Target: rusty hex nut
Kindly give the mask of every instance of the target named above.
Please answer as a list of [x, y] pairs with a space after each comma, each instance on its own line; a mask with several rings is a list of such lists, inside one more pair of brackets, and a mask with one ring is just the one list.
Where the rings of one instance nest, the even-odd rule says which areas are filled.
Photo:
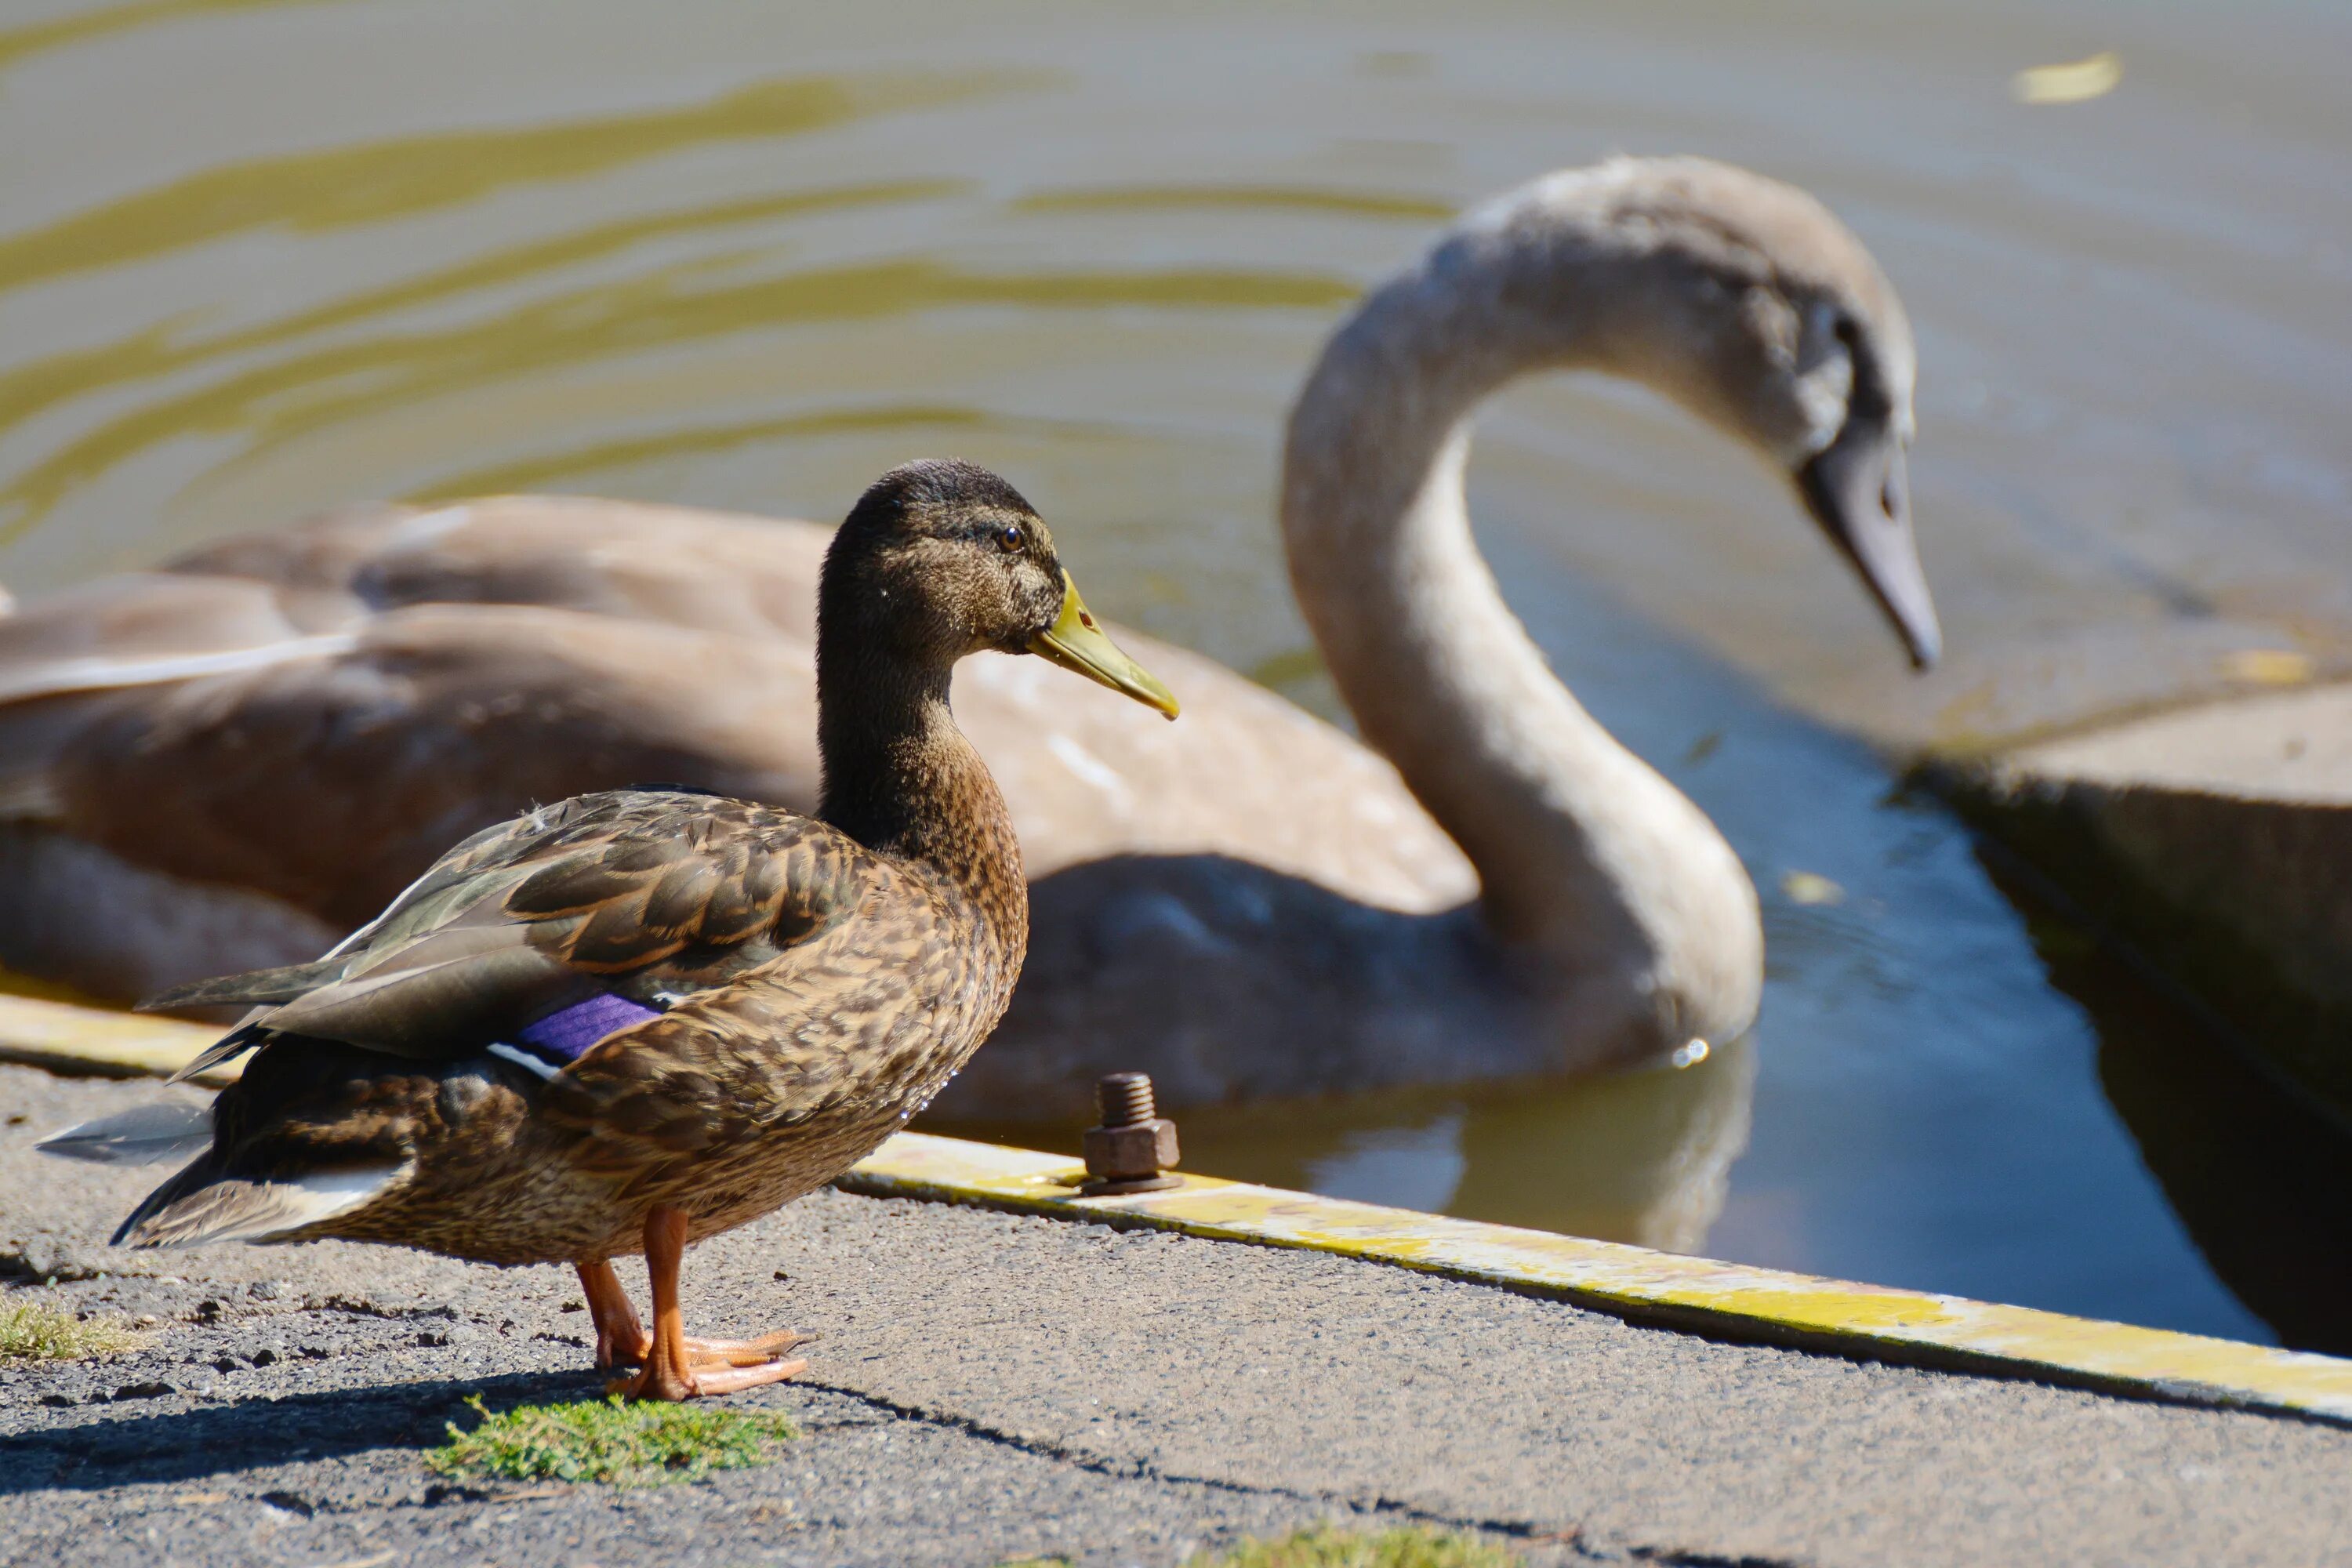
[[1117, 1128], [1098, 1126], [1087, 1129], [1083, 1137], [1084, 1158], [1089, 1176], [1097, 1181], [1123, 1182], [1152, 1178], [1179, 1164], [1180, 1152], [1175, 1124], [1165, 1118], [1157, 1118]]

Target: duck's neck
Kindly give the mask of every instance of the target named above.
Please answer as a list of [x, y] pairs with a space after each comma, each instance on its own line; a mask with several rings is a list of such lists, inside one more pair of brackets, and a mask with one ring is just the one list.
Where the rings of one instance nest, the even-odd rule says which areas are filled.
[[1294, 410], [1288, 431], [1281, 517], [1295, 590], [1340, 691], [1369, 741], [1397, 765], [1411, 789], [1477, 867], [1486, 922], [1500, 941], [1570, 966], [1633, 966], [1675, 992], [1753, 990], [1736, 971], [1758, 961], [1753, 890], [1721, 837], [1688, 800], [1608, 734], [1559, 682], [1505, 602], [1472, 537], [1463, 487], [1472, 412], [1486, 394], [1529, 370], [1581, 366], [1640, 371], [1641, 259], [1600, 224], [1496, 213], [1474, 222], [1417, 269], [1376, 292], [1332, 341]]
[[820, 817], [873, 850], [930, 868], [973, 902], [1016, 966], [1026, 942], [1027, 899], [1020, 852], [1009, 812], [985, 763], [955, 723], [949, 704], [950, 669], [914, 668], [878, 660], [828, 658], [821, 642], [818, 664], [819, 738], [824, 776]]

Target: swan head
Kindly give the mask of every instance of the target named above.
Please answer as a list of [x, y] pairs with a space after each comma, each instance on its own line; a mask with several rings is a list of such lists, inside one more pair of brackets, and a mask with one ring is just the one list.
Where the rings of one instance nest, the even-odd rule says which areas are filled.
[[1802, 505], [1864, 580], [1920, 668], [1939, 657], [1942, 637], [1912, 532], [1906, 457], [1914, 431], [1915, 352], [1908, 320], [1890, 283], [1859, 240], [1817, 200], [1800, 189], [1732, 166], [1694, 158], [1623, 158], [1536, 182], [1466, 224], [1517, 254], [1517, 302], [1564, 321], [1573, 359], [1648, 383], [1720, 429], [1759, 450], [1789, 478]]
[[1934, 666], [1941, 652], [1940, 626], [1918, 555], [1911, 521], [1906, 452], [1915, 429], [1912, 404], [1914, 361], [1908, 325], [1890, 289], [1851, 287], [1852, 279], [1832, 279], [1820, 287], [1786, 279], [1779, 290], [1750, 289], [1748, 312], [1767, 319], [1749, 330], [1749, 421], [1742, 433], [1785, 468], [1805, 509], [1867, 584], [1919, 669]]
[[1863, 579], [1901, 637], [1916, 668], [1931, 668], [1941, 653], [1941, 632], [1912, 531], [1906, 452], [1915, 430], [1912, 397], [1916, 365], [1908, 322], [1890, 289], [1870, 263], [1866, 281], [1849, 271], [1817, 284], [1792, 279], [1758, 311], [1785, 318], [1757, 331], [1759, 416], [1750, 426], [1750, 438], [1787, 467], [1804, 507]]

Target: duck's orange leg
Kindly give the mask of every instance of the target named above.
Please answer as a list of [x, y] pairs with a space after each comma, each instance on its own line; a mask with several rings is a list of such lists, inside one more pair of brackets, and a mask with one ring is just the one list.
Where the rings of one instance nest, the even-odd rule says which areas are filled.
[[688, 1215], [681, 1210], [662, 1205], [649, 1212], [645, 1226], [646, 1251], [654, 1302], [654, 1327], [639, 1374], [617, 1385], [627, 1398], [679, 1401], [697, 1396], [723, 1394], [788, 1379], [805, 1370], [805, 1360], [782, 1358], [782, 1352], [804, 1337], [785, 1331], [748, 1342], [698, 1342], [685, 1337], [677, 1281], [688, 1228]]
[[[575, 1265], [596, 1332], [595, 1364], [602, 1371], [620, 1365], [642, 1366], [652, 1350], [653, 1337], [646, 1331], [610, 1262], [603, 1259]], [[757, 1365], [777, 1359], [782, 1353], [812, 1337], [791, 1331], [783, 1331], [745, 1341], [714, 1341], [688, 1336], [685, 1342], [689, 1362], [696, 1364]]]
[[641, 1364], [651, 1347], [651, 1339], [646, 1332], [623, 1286], [607, 1258], [575, 1265], [596, 1333], [595, 1365], [603, 1371], [622, 1363]]

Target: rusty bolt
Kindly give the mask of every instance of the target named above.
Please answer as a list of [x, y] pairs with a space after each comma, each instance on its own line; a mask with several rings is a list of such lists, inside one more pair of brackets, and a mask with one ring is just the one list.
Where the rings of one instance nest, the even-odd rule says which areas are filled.
[[1142, 1073], [1118, 1073], [1099, 1079], [1096, 1090], [1102, 1124], [1086, 1130], [1083, 1144], [1088, 1179], [1080, 1189], [1083, 1195], [1108, 1195], [1160, 1190], [1181, 1185], [1183, 1178], [1170, 1173], [1181, 1159], [1174, 1122], [1157, 1116], [1150, 1079]]

